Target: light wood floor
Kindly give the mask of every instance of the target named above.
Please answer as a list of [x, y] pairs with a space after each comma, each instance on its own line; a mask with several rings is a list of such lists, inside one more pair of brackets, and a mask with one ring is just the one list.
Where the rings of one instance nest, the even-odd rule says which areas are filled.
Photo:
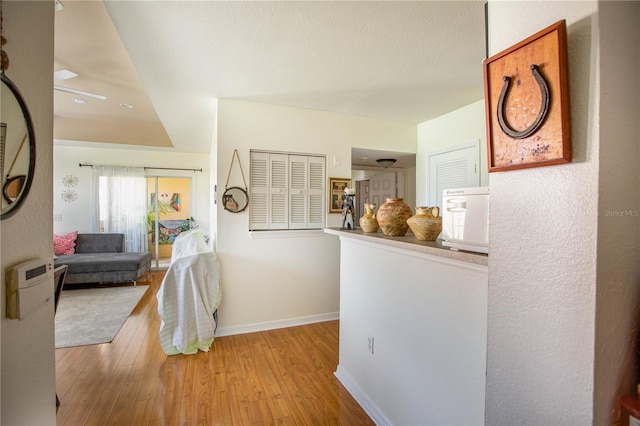
[[338, 322], [334, 321], [271, 331], [216, 338], [210, 351], [187, 356], [182, 355], [166, 356], [158, 343], [157, 336], [160, 324], [155, 295], [165, 272], [152, 272], [147, 282], [138, 282], [151, 286], [112, 343], [61, 349], [56, 350], [57, 393], [61, 402], [57, 415], [57, 425], [261, 425], [280, 424], [303, 425], [373, 425], [372, 421], [333, 375], [338, 363]]

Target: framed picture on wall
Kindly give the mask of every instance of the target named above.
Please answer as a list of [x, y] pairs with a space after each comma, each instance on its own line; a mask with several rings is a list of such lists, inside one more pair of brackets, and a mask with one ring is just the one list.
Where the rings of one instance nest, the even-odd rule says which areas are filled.
[[493, 172], [566, 163], [571, 162], [571, 143], [567, 63], [567, 46], [566, 23], [562, 20], [484, 61], [485, 94], [489, 172]]
[[[159, 196], [161, 210], [164, 208], [168, 212], [179, 212], [181, 203], [180, 197], [180, 193], [174, 193], [170, 194], [166, 193], [161, 193]], [[155, 193], [150, 193], [150, 206], [153, 206], [155, 202]]]
[[328, 201], [329, 209], [329, 213], [342, 213], [343, 197], [345, 188], [351, 188], [351, 179], [347, 178], [335, 178], [331, 177], [329, 180], [329, 203]]

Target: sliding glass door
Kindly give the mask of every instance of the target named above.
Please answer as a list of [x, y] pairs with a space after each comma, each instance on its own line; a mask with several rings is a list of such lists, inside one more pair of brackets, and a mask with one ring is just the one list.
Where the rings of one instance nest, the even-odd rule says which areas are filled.
[[190, 229], [192, 217], [192, 179], [188, 177], [174, 177], [148, 176], [147, 181], [147, 206], [148, 246], [154, 260], [155, 269], [166, 269], [170, 263], [173, 243], [175, 239], [182, 231]]

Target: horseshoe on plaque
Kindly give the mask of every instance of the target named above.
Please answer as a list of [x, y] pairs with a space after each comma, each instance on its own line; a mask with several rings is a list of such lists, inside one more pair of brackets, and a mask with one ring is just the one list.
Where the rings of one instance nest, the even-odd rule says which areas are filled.
[[504, 84], [499, 99], [497, 109], [497, 113], [499, 124], [503, 132], [514, 139], [522, 139], [532, 135], [538, 130], [544, 121], [549, 111], [550, 98], [550, 94], [547, 82], [541, 73], [537, 65], [533, 64], [530, 67], [532, 74], [539, 86], [541, 94], [541, 106], [538, 115], [533, 123], [527, 128], [521, 131], [517, 131], [511, 128], [506, 119], [504, 109], [505, 100], [511, 84], [511, 77], [507, 76], [503, 76]]

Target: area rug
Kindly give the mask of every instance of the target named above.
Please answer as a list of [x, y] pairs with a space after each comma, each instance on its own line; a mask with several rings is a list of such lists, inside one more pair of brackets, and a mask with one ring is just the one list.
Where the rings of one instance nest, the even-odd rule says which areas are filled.
[[96, 288], [67, 290], [63, 291], [60, 300], [55, 317], [55, 347], [59, 348], [106, 343], [111, 342], [147, 290], [149, 286], [137, 286]]

